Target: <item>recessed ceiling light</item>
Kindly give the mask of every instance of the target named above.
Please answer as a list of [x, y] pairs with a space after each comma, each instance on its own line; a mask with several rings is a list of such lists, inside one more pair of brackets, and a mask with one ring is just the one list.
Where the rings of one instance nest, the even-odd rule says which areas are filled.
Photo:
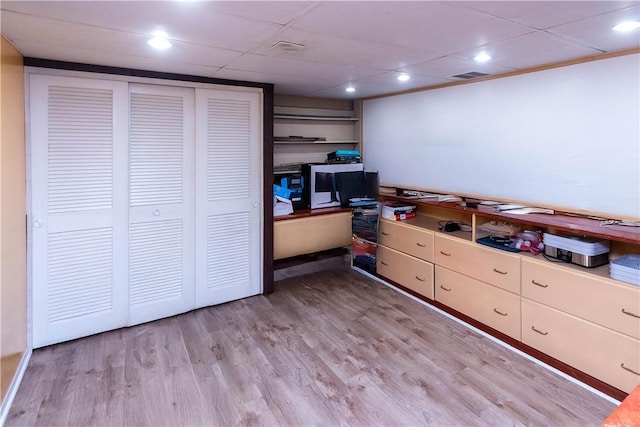
[[483, 63], [483, 62], [487, 62], [492, 59], [492, 57], [486, 53], [481, 53], [477, 55], [474, 58], [475, 61]]
[[355, 92], [355, 87], [351, 86], [349, 86], [345, 88], [345, 91], [351, 93]]
[[404, 82], [410, 80], [411, 76], [405, 73], [402, 73], [397, 76], [397, 80]]
[[172, 45], [166, 37], [166, 33], [160, 31], [154, 32], [154, 37], [147, 41], [148, 44], [156, 49], [162, 50], [170, 48]]
[[612, 30], [621, 32], [625, 32], [634, 30], [640, 28], [640, 22], [636, 21], [625, 21], [612, 27]]

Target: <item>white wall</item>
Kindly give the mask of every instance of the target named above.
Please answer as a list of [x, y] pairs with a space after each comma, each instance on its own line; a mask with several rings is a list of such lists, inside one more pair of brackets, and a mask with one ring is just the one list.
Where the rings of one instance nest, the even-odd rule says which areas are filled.
[[494, 199], [512, 199], [566, 208], [624, 216], [640, 217], [640, 55], [634, 54], [493, 80], [364, 101], [363, 120], [365, 165], [367, 170], [379, 170], [381, 183], [441, 190], [445, 192], [474, 194]]

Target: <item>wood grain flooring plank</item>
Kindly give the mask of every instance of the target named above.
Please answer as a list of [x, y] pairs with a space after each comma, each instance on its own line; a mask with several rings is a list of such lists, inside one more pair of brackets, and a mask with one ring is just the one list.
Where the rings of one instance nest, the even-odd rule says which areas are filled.
[[615, 405], [394, 290], [348, 269], [335, 269], [277, 281], [276, 292], [197, 310], [178, 316], [35, 350], [6, 421], [6, 426], [61, 425], [192, 426], [394, 426], [547, 425], [554, 426], [597, 425], [614, 409]]

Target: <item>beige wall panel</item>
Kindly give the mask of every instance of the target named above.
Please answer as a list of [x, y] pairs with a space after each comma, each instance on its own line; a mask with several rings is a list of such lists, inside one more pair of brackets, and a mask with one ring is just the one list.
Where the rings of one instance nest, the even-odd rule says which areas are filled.
[[26, 209], [25, 170], [25, 94], [23, 56], [3, 37], [1, 43], [0, 88], [1, 105], [0, 114], [0, 296], [1, 303], [0, 336], [0, 348], [2, 368], [1, 389], [1, 396], [4, 397], [16, 371], [19, 361], [27, 346], [26, 283]]

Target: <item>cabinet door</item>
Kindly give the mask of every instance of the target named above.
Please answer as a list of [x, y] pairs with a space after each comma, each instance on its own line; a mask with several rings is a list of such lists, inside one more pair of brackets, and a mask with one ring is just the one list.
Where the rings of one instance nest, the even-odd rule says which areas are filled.
[[435, 240], [435, 263], [514, 293], [520, 295], [520, 279], [521, 275], [520, 256], [495, 249], [486, 248], [474, 243], [436, 233]]
[[274, 260], [336, 248], [347, 246], [352, 243], [351, 212], [339, 212], [337, 213], [274, 221]]
[[394, 222], [387, 220], [380, 220], [380, 231], [379, 242], [380, 244], [417, 257], [426, 261], [433, 262], [434, 235], [432, 231], [421, 229], [417, 227], [411, 227], [405, 224]]
[[30, 188], [31, 196], [30, 229], [32, 241], [33, 324], [33, 346], [38, 347], [125, 326], [127, 316], [127, 83], [101, 80], [32, 75], [30, 79]]
[[519, 296], [439, 266], [435, 267], [435, 299], [440, 302], [520, 341], [520, 300]]
[[129, 135], [129, 325], [136, 324], [184, 312], [195, 307], [194, 267], [193, 256], [194, 234], [193, 205], [194, 108], [194, 90], [190, 88], [130, 84]]
[[565, 266], [561, 267], [553, 265], [547, 262], [522, 258], [522, 295], [530, 299], [612, 329], [635, 338], [640, 338], [640, 288], [605, 278], [595, 276], [590, 273], [571, 270]]
[[262, 225], [262, 183], [261, 94], [254, 92], [239, 92], [219, 90], [196, 89], [196, 193], [195, 210], [196, 232], [196, 306], [201, 307], [225, 302], [257, 294], [262, 291], [261, 257]]
[[434, 266], [430, 263], [413, 257], [383, 246], [379, 246], [376, 254], [377, 268], [377, 273], [430, 299], [434, 298], [433, 282], [434, 278]]
[[640, 381], [640, 341], [630, 337], [526, 299], [522, 297], [522, 342], [591, 375], [628, 393], [632, 391]]

